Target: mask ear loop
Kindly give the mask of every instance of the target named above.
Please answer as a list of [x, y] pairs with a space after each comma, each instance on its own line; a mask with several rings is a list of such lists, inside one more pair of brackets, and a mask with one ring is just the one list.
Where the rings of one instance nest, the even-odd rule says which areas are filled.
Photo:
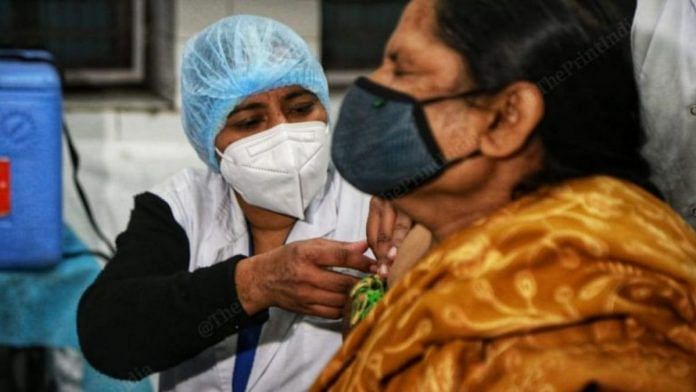
[[[485, 89], [477, 89], [447, 96], [440, 96], [426, 99], [421, 101], [417, 101], [418, 106], [420, 106], [424, 116], [425, 114], [424, 107], [433, 104], [448, 100], [459, 99], [470, 99], [474, 97], [488, 93], [489, 90]], [[463, 162], [477, 157], [482, 155], [480, 148], [478, 148], [467, 155], [450, 160], [447, 160], [442, 153], [440, 159], [443, 163], [442, 172], [443, 172], [456, 165]]]
[[446, 96], [439, 96], [422, 100], [416, 103], [421, 106], [426, 106], [448, 100], [461, 99], [469, 99], [474, 97], [480, 95], [487, 93], [487, 90], [483, 89], [477, 89], [473, 90]]
[[466, 155], [461, 157], [450, 160], [446, 162], [443, 168], [443, 170], [447, 170], [451, 167], [463, 162], [483, 155], [479, 147], [477, 149]]
[[226, 157], [225, 157], [224, 153], [221, 151], [216, 147], [214, 149], [218, 157], [222, 159], [230, 159]]

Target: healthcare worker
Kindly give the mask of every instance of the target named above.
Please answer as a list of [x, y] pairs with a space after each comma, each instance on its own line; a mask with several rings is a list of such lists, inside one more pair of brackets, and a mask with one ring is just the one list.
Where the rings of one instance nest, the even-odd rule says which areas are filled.
[[370, 199], [344, 182], [329, 165], [328, 90], [324, 73], [303, 40], [289, 28], [271, 19], [253, 16], [236, 16], [223, 19], [193, 37], [186, 46], [182, 67], [182, 102], [184, 131], [198, 154], [208, 167], [207, 171], [187, 170], [137, 197], [127, 229], [117, 238], [117, 254], [81, 299], [78, 315], [79, 338], [85, 355], [95, 368], [111, 376], [135, 380], [160, 371], [160, 390], [197, 391], [305, 391], [342, 341], [338, 319], [356, 278], [338, 271], [369, 271], [372, 261], [366, 256], [365, 227]]

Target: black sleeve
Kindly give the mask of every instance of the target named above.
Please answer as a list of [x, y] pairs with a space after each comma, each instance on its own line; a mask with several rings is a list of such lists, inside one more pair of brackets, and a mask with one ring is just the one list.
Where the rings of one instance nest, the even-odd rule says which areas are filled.
[[234, 280], [236, 263], [245, 256], [237, 256], [209, 267], [188, 272], [189, 256], [189, 243], [185, 232], [175, 220], [169, 207], [162, 199], [150, 192], [135, 196], [135, 204], [127, 229], [117, 237], [117, 253], [81, 298], [77, 318], [78, 334], [83, 354], [96, 369], [115, 378], [137, 380], [181, 363], [236, 332], [243, 324], [263, 321], [266, 315], [262, 313], [253, 317], [245, 313], [237, 296]]

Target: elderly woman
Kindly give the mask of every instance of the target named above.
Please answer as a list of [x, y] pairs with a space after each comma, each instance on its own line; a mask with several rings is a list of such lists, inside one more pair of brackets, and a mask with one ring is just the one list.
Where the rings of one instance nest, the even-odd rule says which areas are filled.
[[696, 391], [696, 232], [659, 198], [649, 179], [651, 169], [639, 153], [645, 138], [639, 122], [637, 92], [625, 43], [630, 23], [612, 2], [569, 0], [413, 0], [407, 7], [386, 48], [383, 65], [347, 93], [334, 134], [332, 153], [334, 163], [345, 178], [359, 189], [392, 201], [394, 206], [433, 233], [434, 247], [397, 283], [354, 330], [314, 386], [314, 390], [469, 391], [580, 391], [585, 390]]
[[372, 262], [362, 254], [366, 251], [364, 228], [370, 199], [347, 184], [329, 168], [328, 91], [323, 71], [305, 43], [288, 27], [269, 19], [251, 16], [234, 16], [219, 21], [192, 38], [185, 49], [182, 67], [182, 102], [184, 130], [194, 148], [208, 167], [207, 171], [187, 170], [136, 198], [129, 225], [117, 240], [117, 254], [81, 299], [78, 316], [79, 338], [86, 357], [98, 370], [117, 378], [136, 379], [160, 371], [160, 389], [185, 391], [305, 390], [340, 344], [340, 323], [328, 319], [339, 319], [349, 289], [357, 279], [335, 271], [340, 268], [368, 271]]

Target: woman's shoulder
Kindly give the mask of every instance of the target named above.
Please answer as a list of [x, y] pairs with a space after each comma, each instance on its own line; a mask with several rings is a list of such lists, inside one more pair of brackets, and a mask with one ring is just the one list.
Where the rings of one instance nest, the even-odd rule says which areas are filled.
[[[474, 254], [482, 260], [493, 256], [505, 260], [504, 265], [513, 266], [512, 255], [537, 255], [552, 254], [562, 259], [568, 254], [581, 254], [596, 260], [630, 260], [633, 265], [660, 271], [672, 276], [675, 271], [682, 271], [679, 277], [696, 282], [696, 231], [665, 203], [640, 187], [627, 181], [605, 176], [596, 176], [572, 180], [544, 189], [515, 201], [492, 215], [457, 233], [444, 240], [438, 248], [439, 252], [432, 252], [431, 261], [435, 263], [446, 254]], [[526, 257], [519, 257], [520, 263], [528, 263]], [[452, 259], [455, 264], [460, 262], [456, 257]], [[460, 261], [466, 263], [469, 258], [465, 258]]]
[[226, 185], [220, 174], [205, 168], [187, 168], [175, 174], [159, 184], [151, 188], [149, 192], [163, 199], [170, 207], [176, 219], [182, 223], [186, 215], [195, 214], [199, 216], [205, 216], [210, 215], [206, 211], [211, 213], [225, 198], [229, 189]]
[[159, 195], [189, 193], [194, 193], [201, 192], [206, 189], [219, 188], [222, 181], [220, 174], [216, 173], [209, 169], [203, 168], [186, 168], [173, 175], [151, 188], [150, 192]]

